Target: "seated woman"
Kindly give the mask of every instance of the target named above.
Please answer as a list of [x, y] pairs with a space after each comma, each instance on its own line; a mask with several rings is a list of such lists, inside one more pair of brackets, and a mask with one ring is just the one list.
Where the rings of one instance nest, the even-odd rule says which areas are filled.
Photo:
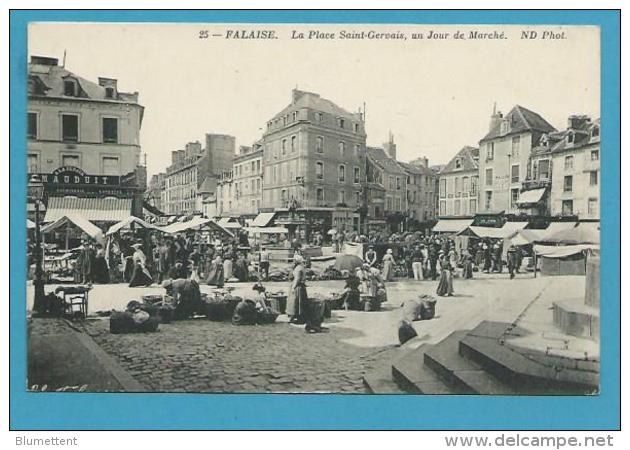
[[349, 310], [360, 310], [360, 293], [359, 288], [361, 281], [356, 274], [351, 274], [346, 280], [346, 284], [342, 296], [344, 309]]

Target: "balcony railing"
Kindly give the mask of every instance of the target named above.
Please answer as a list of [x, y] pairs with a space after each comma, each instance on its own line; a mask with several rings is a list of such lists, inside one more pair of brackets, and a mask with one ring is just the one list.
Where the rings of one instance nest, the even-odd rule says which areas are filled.
[[551, 184], [551, 180], [549, 179], [542, 179], [538, 180], [524, 180], [522, 183], [522, 190], [528, 190], [541, 188], [545, 188]]

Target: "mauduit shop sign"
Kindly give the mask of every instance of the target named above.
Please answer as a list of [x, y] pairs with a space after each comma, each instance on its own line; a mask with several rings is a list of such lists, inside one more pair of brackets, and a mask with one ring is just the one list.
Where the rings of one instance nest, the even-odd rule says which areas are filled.
[[74, 186], [78, 185], [87, 186], [133, 186], [137, 183], [134, 171], [124, 176], [104, 175], [91, 175], [87, 174], [77, 167], [71, 166], [63, 166], [50, 173], [40, 174], [41, 180], [45, 185]]

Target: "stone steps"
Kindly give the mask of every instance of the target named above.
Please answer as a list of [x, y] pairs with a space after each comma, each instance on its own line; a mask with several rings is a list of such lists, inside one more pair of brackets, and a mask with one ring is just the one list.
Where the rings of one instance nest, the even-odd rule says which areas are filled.
[[369, 393], [378, 394], [406, 394], [407, 392], [398, 385], [392, 378], [391, 371], [391, 367], [382, 367], [384, 368], [377, 369], [367, 374], [363, 378], [363, 383]]
[[424, 365], [432, 370], [453, 389], [463, 394], [504, 395], [516, 395], [517, 390], [484, 370], [481, 366], [470, 359], [460, 354], [459, 349], [460, 341], [467, 336], [468, 331], [458, 331], [453, 333], [439, 343], [427, 350], [424, 355]]
[[459, 394], [462, 393], [455, 390], [446, 385], [436, 373], [422, 363], [424, 359], [425, 351], [432, 346], [426, 344], [418, 348], [409, 351], [405, 353], [392, 364], [391, 371], [391, 375], [396, 383], [405, 391], [410, 393], [430, 395]]

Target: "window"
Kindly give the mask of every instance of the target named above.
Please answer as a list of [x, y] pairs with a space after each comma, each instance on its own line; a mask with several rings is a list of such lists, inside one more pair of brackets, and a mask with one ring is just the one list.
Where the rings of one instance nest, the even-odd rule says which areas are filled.
[[345, 167], [344, 165], [340, 165], [338, 169], [338, 178], [339, 182], [345, 182]]
[[297, 137], [296, 136], [292, 136], [291, 139], [291, 152], [295, 152], [297, 149], [297, 144], [296, 146], [297, 141]]
[[599, 150], [592, 150], [590, 154], [591, 160], [592, 161], [598, 161], [599, 159]]
[[28, 173], [38, 173], [39, 171], [39, 155], [37, 154], [28, 154], [27, 159], [27, 167]]
[[28, 113], [28, 124], [27, 137], [30, 139], [37, 139], [37, 127], [38, 123], [37, 118], [37, 113]]
[[462, 167], [461, 160], [460, 158], [456, 158], [455, 163], [455, 167], [456, 169], [460, 169]]
[[102, 125], [103, 143], [118, 143], [118, 118], [102, 118]]
[[455, 200], [454, 203], [454, 214], [456, 215], [460, 215], [461, 213], [461, 204], [460, 200]]
[[491, 142], [487, 144], [486, 157], [486, 161], [489, 161], [494, 159], [494, 142]]
[[400, 177], [396, 177], [396, 190], [401, 190], [401, 179]]
[[487, 169], [486, 170], [485, 176], [486, 178], [485, 182], [486, 181], [485, 185], [488, 186], [492, 186], [493, 184], [493, 169], [491, 168]]
[[324, 200], [324, 190], [321, 188], [317, 188], [316, 193], [316, 198], [318, 202], [323, 202]]
[[562, 203], [562, 215], [572, 215], [573, 213], [573, 200], [563, 200]]
[[318, 122], [321, 123], [323, 123], [324, 119], [324, 117], [323, 113], [317, 113]]
[[540, 180], [548, 180], [550, 177], [550, 161], [546, 159], [544, 160], [540, 160], [538, 163], [538, 175]]
[[511, 183], [518, 183], [519, 181], [520, 169], [520, 165], [516, 164], [517, 165], [512, 165], [511, 170]]
[[297, 121], [297, 112], [293, 112], [292, 115], [292, 121], [295, 122]]
[[345, 192], [344, 190], [340, 190], [338, 193], [338, 203], [343, 204], [347, 203], [346, 202]]
[[574, 141], [574, 133], [570, 132], [569, 134], [568, 132], [567, 138], [567, 142], [569, 143], [573, 143]]
[[446, 215], [446, 201], [440, 201], [439, 212], [440, 216], [442, 216]]
[[355, 133], [359, 133], [359, 125], [360, 124], [356, 123], [354, 125], [354, 131]]
[[340, 155], [342, 155], [343, 156], [345, 152], [345, 142], [339, 142], [339, 146], [338, 144]]
[[119, 161], [118, 157], [112, 157], [106, 156], [102, 158], [102, 170], [104, 175], [109, 175], [116, 176], [120, 175]]
[[321, 162], [317, 162], [316, 165], [316, 179], [321, 180], [325, 179], [324, 178], [324, 164]]
[[464, 193], [468, 193], [470, 189], [469, 184], [469, 178], [467, 177], [463, 177], [462, 180], [462, 192]]
[[477, 194], [478, 182], [478, 178], [479, 177], [475, 176], [471, 178], [471, 186], [470, 193], [471, 195], [475, 195]]
[[62, 114], [62, 140], [68, 142], [78, 142], [78, 115]]
[[80, 159], [79, 155], [62, 155], [62, 166], [67, 166], [80, 167]]
[[274, 184], [277, 183], [278, 177], [278, 167], [279, 166], [275, 165], [273, 167], [273, 182]]
[[316, 139], [316, 152], [321, 153], [325, 152], [324, 151], [324, 138], [321, 136], [317, 136]]
[[520, 149], [520, 136], [516, 136], [512, 138], [512, 150], [511, 155], [516, 158], [519, 157]]
[[599, 126], [594, 126], [591, 133], [592, 137], [598, 137], [600, 133], [600, 131]]
[[342, 118], [338, 118], [338, 124], [339, 128], [344, 128], [345, 124], [345, 120]]
[[74, 81], [70, 80], [66, 80], [65, 82], [64, 80], [64, 95], [67, 96], [76, 96], [76, 84]]
[[105, 90], [105, 97], [109, 99], [115, 98], [114, 97], [114, 89], [111, 87], [106, 87]]
[[564, 160], [564, 168], [565, 170], [569, 170], [573, 169], [573, 164], [574, 160], [573, 156], [566, 156]]
[[500, 127], [501, 129], [501, 134], [505, 134], [509, 132], [509, 124], [508, 120], [503, 120]]
[[485, 194], [485, 208], [486, 210], [490, 210], [492, 207], [492, 202], [493, 192], [491, 191], [486, 191]]
[[440, 180], [440, 197], [445, 198], [446, 196], [447, 186], [446, 182], [448, 181], [445, 178]]
[[355, 203], [358, 208], [361, 204], [361, 193], [362, 192], [359, 191], [355, 192]]
[[564, 192], [571, 192], [572, 190], [572, 176], [565, 176], [564, 179], [564, 184], [563, 188]]
[[361, 183], [360, 182], [360, 168], [358, 167], [354, 167], [354, 175], [353, 180], [355, 184]]
[[282, 156], [286, 155], [286, 146], [287, 140], [285, 139], [284, 138], [281, 142], [281, 154]]
[[459, 177], [455, 177], [454, 182], [454, 191], [456, 195], [460, 192], [460, 179]]
[[282, 189], [281, 192], [281, 201], [284, 202], [287, 200], [287, 193], [286, 189]]
[[595, 186], [598, 185], [598, 172], [596, 171], [591, 171], [590, 174], [590, 184], [591, 186]]
[[516, 208], [518, 207], [517, 203], [519, 196], [519, 189], [517, 188], [513, 188], [515, 189], [511, 189], [511, 208]]
[[392, 197], [387, 197], [386, 202], [388, 212], [393, 210], [393, 201]]
[[256, 171], [258, 174], [261, 170], [261, 162], [262, 161], [258, 160], [256, 162]]
[[470, 199], [469, 204], [469, 214], [472, 215], [476, 214], [477, 210], [477, 200], [475, 199]]
[[592, 216], [594, 215], [598, 215], [598, 199], [594, 198], [589, 198], [588, 201], [588, 214]]

